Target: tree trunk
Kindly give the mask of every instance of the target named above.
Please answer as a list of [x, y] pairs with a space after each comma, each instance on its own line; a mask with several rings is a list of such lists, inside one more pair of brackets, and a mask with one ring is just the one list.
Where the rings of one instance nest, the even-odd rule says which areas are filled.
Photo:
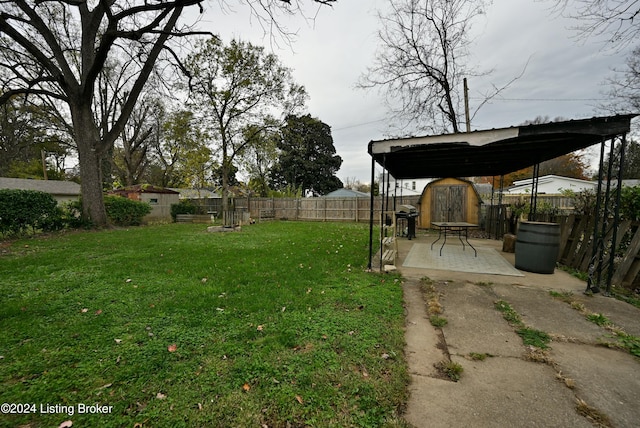
[[77, 143], [80, 170], [83, 217], [97, 227], [102, 227], [107, 225], [107, 218], [104, 203], [102, 183], [102, 178], [100, 162], [100, 156], [93, 150], [89, 147], [80, 148], [91, 144], [86, 143]]
[[82, 204], [83, 210], [82, 214], [84, 219], [89, 221], [96, 227], [103, 227], [107, 225], [108, 221], [104, 204], [101, 159], [103, 155], [103, 150], [100, 150], [101, 143], [99, 134], [93, 121], [90, 109], [84, 114], [78, 114], [72, 115], [74, 121], [75, 137], [79, 160], [81, 185]]

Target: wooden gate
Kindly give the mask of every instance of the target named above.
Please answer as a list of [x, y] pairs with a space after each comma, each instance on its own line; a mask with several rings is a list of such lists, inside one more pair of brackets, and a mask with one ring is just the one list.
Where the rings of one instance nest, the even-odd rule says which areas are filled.
[[431, 222], [463, 222], [467, 221], [466, 214], [467, 186], [463, 185], [451, 185], [447, 186], [433, 186]]

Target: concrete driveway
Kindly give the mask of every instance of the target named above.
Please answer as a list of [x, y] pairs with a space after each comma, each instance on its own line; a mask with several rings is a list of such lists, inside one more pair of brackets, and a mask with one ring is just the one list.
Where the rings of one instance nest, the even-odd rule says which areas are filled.
[[[628, 304], [600, 295], [590, 297], [583, 294], [587, 284], [561, 271], [548, 275], [523, 272], [521, 277], [445, 270], [402, 267], [403, 262], [414, 244], [429, 244], [436, 238], [432, 235], [420, 234], [416, 240], [399, 239], [398, 269], [404, 278], [403, 288], [407, 314], [406, 327], [406, 355], [411, 375], [410, 396], [404, 420], [416, 427], [640, 427], [640, 359], [614, 345], [619, 343], [612, 330], [616, 328], [640, 338], [640, 310]], [[496, 308], [495, 302], [500, 300], [507, 303], [520, 317], [525, 327], [547, 333], [551, 338], [547, 351], [525, 346], [516, 331], [519, 327], [511, 325]], [[459, 381], [451, 381], [436, 367], [444, 362], [458, 363], [463, 369]], [[501, 252], [502, 242], [490, 240], [469, 240], [477, 248], [494, 248], [513, 266], [514, 255]], [[432, 307], [440, 307], [447, 324], [439, 329], [430, 324], [427, 303]], [[611, 324], [604, 328], [586, 319], [588, 314], [602, 314]], [[444, 248], [443, 258], [449, 248], [461, 243], [453, 241]]]

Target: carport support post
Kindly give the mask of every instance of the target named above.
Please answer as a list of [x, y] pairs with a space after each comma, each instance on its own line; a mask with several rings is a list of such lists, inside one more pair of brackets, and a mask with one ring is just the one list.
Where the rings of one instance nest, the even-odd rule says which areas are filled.
[[372, 155], [371, 160], [371, 171], [370, 194], [370, 208], [369, 231], [369, 255], [368, 270], [371, 271], [372, 269], [373, 247], [373, 235], [374, 213], [374, 200], [375, 202], [374, 193], [375, 165], [375, 159]]
[[502, 205], [503, 199], [504, 173], [500, 177], [500, 190], [498, 196], [498, 221], [497, 226], [499, 226], [500, 230], [496, 227], [495, 239], [499, 239], [498, 236], [499, 235], [501, 239], [504, 235], [504, 219], [506, 219], [506, 211], [503, 217], [503, 211], [504, 207]]
[[[613, 167], [613, 157], [615, 142], [615, 137], [611, 139], [611, 143], [607, 168], [607, 182], [606, 186], [602, 217], [601, 235], [603, 238], [606, 236], [609, 223], [609, 212], [611, 193], [611, 182]], [[602, 241], [599, 255], [598, 276], [596, 287], [591, 289], [592, 292], [600, 292], [599, 286], [602, 281], [602, 270], [604, 262], [604, 256], [605, 250], [604, 245], [604, 241]]]
[[620, 218], [621, 192], [622, 192], [622, 176], [625, 157], [626, 139], [626, 134], [623, 134], [621, 140], [619, 164], [618, 169], [616, 202], [612, 240], [611, 245], [609, 267], [607, 281], [606, 294], [610, 293], [612, 279], [613, 275], [614, 261], [617, 244], [617, 235]]
[[385, 215], [388, 208], [388, 194], [389, 178], [390, 174], [386, 167], [386, 155], [383, 155], [383, 162], [382, 183], [383, 193], [381, 203], [381, 220], [380, 225], [379, 248], [380, 255], [379, 259], [380, 271], [382, 272], [384, 268], [383, 261], [383, 241], [385, 229], [386, 221]]
[[[602, 190], [603, 170], [604, 162], [605, 142], [604, 138], [601, 143], [599, 164], [598, 177], [598, 183], [596, 197], [595, 218], [593, 234], [593, 238], [592, 255], [588, 269], [588, 276], [586, 293], [590, 291], [595, 293], [599, 292], [599, 286], [601, 270], [603, 244], [601, 236], [599, 233], [601, 204], [602, 195], [601, 194]], [[594, 285], [594, 276], [596, 265], [598, 265], [597, 279]], [[595, 259], [599, 257], [599, 261]]]

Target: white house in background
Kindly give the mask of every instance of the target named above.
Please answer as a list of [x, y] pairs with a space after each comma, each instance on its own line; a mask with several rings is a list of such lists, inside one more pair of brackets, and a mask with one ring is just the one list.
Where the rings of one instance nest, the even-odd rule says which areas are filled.
[[[420, 196], [427, 184], [434, 179], [411, 179], [397, 180], [392, 177], [389, 177], [388, 189], [390, 195], [399, 197], [402, 196]], [[382, 178], [379, 182], [380, 188], [380, 194], [386, 193], [384, 188], [382, 190]]]
[[[575, 192], [579, 192], [585, 190], [597, 190], [597, 182], [584, 180], [573, 178], [554, 175], [539, 176], [538, 183], [538, 194], [561, 194], [563, 190], [570, 190]], [[532, 190], [532, 178], [515, 181], [511, 186], [503, 191], [507, 194], [531, 194]]]
[[39, 191], [51, 194], [59, 203], [76, 200], [80, 197], [81, 191], [80, 185], [74, 182], [67, 181], [51, 180], [25, 179], [0, 177], [0, 189], [6, 189], [29, 190]]

